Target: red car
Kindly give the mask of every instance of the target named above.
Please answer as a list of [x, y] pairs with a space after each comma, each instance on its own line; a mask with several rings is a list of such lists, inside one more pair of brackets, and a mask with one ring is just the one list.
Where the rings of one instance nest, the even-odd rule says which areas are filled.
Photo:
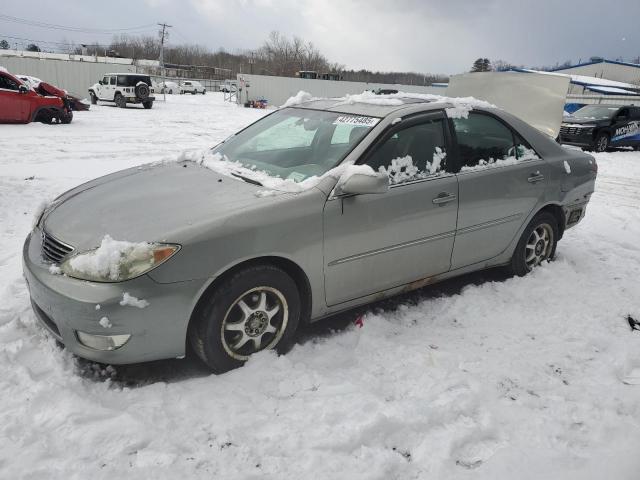
[[43, 82], [38, 86], [37, 91], [31, 88], [19, 79], [0, 68], [0, 123], [28, 123], [34, 121], [39, 121], [45, 123], [59, 122], [67, 125], [72, 121], [73, 115], [71, 102], [64, 91]]

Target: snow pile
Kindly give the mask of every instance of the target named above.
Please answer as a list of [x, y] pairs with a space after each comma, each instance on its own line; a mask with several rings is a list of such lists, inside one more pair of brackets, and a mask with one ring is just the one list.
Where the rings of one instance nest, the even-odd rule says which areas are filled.
[[103, 327], [103, 328], [108, 329], [112, 327], [112, 323], [109, 321], [108, 317], [105, 316], [100, 319], [98, 323]]
[[[331, 99], [337, 101], [336, 106], [343, 105], [366, 104], [384, 106], [398, 106], [403, 105], [403, 98], [420, 99], [435, 104], [451, 104], [445, 110], [450, 118], [467, 118], [470, 111], [474, 108], [497, 108], [496, 106], [488, 102], [471, 97], [448, 97], [431, 94], [425, 94], [406, 92], [399, 92], [394, 94], [382, 95], [378, 95], [370, 91], [366, 91], [360, 94], [348, 94], [343, 97]], [[283, 107], [294, 106], [304, 102], [315, 100], [320, 100], [321, 98], [312, 97], [310, 93], [300, 91], [296, 96], [289, 98]], [[393, 119], [395, 124], [397, 119]]]
[[62, 274], [62, 272], [61, 268], [57, 265], [51, 264], [48, 270], [50, 274], [54, 275], [58, 275]]
[[316, 100], [319, 98], [313, 96], [309, 93], [301, 90], [294, 96], [289, 98], [280, 108], [283, 108], [300, 105], [300, 104]]
[[142, 309], [148, 306], [149, 302], [143, 299], [139, 299], [131, 295], [127, 292], [124, 292], [122, 300], [118, 303], [122, 306], [130, 306]]
[[125, 241], [119, 241], [112, 239], [109, 235], [105, 235], [97, 249], [90, 252], [72, 257], [69, 261], [71, 268], [76, 272], [93, 277], [106, 278], [117, 282], [121, 277], [123, 260], [129, 261], [142, 260], [148, 259], [152, 253], [150, 244], [145, 242], [137, 243]]
[[382, 166], [379, 167], [379, 172], [385, 173], [389, 176], [390, 184], [396, 184], [425, 178], [441, 173], [443, 167], [442, 162], [446, 157], [446, 153], [440, 147], [436, 147], [433, 157], [432, 162], [427, 162], [425, 170], [421, 170], [418, 166], [414, 165], [413, 159], [410, 155], [393, 159], [388, 167]]
[[477, 165], [471, 166], [463, 166], [460, 171], [465, 172], [481, 170], [488, 168], [493, 168], [514, 165], [523, 161], [539, 159], [538, 155], [536, 154], [534, 150], [519, 146], [518, 148], [519, 152], [519, 156], [511, 155], [505, 157], [501, 159], [490, 158], [486, 160], [484, 159], [480, 159]]
[[352, 165], [347, 165], [341, 169], [339, 180], [337, 184], [336, 183], [336, 188], [341, 188], [353, 175], [357, 174], [370, 176], [375, 177], [377, 173], [368, 165]]

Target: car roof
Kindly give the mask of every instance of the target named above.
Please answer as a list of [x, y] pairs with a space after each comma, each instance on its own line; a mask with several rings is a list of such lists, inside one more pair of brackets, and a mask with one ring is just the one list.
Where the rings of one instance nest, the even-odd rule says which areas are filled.
[[[390, 114], [406, 108], [420, 104], [424, 106], [424, 110], [433, 110], [447, 108], [452, 105], [440, 102], [433, 104], [431, 100], [412, 97], [400, 97], [395, 95], [389, 99], [386, 95], [379, 95], [379, 104], [377, 98], [368, 98], [362, 101], [347, 101], [343, 98], [320, 99], [299, 103], [290, 107], [321, 110], [378, 117], [385, 117]], [[389, 102], [385, 105], [385, 100], [394, 100]]]

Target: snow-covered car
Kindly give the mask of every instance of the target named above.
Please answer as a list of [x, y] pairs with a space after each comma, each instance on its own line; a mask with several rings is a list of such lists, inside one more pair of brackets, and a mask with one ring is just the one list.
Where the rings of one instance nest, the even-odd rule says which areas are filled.
[[632, 105], [616, 105], [598, 104], [584, 106], [573, 113], [563, 118], [563, 122], [561, 126], [558, 141], [563, 144], [578, 146], [599, 152], [605, 151], [610, 147], [632, 147], [636, 150], [640, 150], [640, 107]]
[[38, 83], [37, 88], [33, 88], [31, 83], [23, 80], [11, 74], [5, 68], [0, 68], [0, 123], [27, 123], [35, 121], [46, 123], [58, 123], [68, 124], [73, 120], [72, 102], [65, 91], [43, 82]]
[[110, 73], [105, 75], [100, 81], [89, 88], [89, 93], [92, 104], [96, 104], [100, 101], [114, 102], [119, 108], [125, 108], [127, 103], [142, 104], [145, 109], [151, 109], [155, 99], [151, 78], [147, 75], [128, 73]]
[[164, 94], [176, 94], [180, 92], [180, 87], [178, 83], [170, 81], [166, 81], [158, 83], [157, 88], [158, 92]]
[[338, 312], [476, 270], [502, 265], [521, 276], [552, 259], [565, 230], [581, 222], [594, 189], [597, 167], [592, 155], [563, 148], [549, 137], [514, 116], [479, 101], [402, 95], [364, 96], [360, 98], [315, 100], [276, 110], [210, 150], [166, 162], [128, 169], [88, 182], [61, 195], [39, 215], [23, 249], [24, 271], [35, 313], [46, 329], [76, 355], [105, 363], [118, 364], [184, 356], [187, 342], [214, 373], [241, 366], [253, 353], [273, 348], [284, 351], [293, 344], [297, 327]]
[[206, 91], [205, 87], [198, 81], [190, 80], [192, 81], [182, 81], [180, 84], [180, 94], [190, 93], [195, 95], [200, 93], [204, 95]]

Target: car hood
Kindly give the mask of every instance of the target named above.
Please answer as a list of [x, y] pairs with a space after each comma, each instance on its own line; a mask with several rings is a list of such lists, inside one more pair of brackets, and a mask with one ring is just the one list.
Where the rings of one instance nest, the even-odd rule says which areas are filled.
[[80, 251], [96, 247], [106, 234], [117, 240], [181, 243], [188, 240], [194, 231], [201, 231], [237, 213], [259, 205], [263, 206], [275, 197], [260, 198], [255, 194], [261, 187], [233, 178], [221, 175], [194, 162], [185, 161], [148, 165], [126, 170], [102, 177], [70, 190], [57, 199], [45, 212], [43, 224], [48, 233]]
[[565, 117], [563, 120], [562, 125], [589, 125], [606, 126], [610, 125], [611, 121], [610, 119], [589, 119], [581, 118]]

